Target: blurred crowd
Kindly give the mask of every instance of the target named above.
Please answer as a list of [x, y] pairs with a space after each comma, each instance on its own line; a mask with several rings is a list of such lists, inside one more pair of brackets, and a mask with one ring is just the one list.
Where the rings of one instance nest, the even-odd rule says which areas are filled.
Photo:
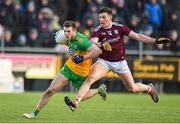
[[[144, 45], [144, 49], [169, 50], [177, 51], [180, 50], [180, 0], [0, 0], [0, 39], [5, 41], [5, 46], [12, 47], [20, 46], [23, 47], [49, 47], [53, 48], [57, 46], [52, 36], [52, 33], [62, 28], [62, 25], [65, 20], [72, 20], [76, 22], [79, 31], [87, 36], [87, 37], [91, 37], [92, 32], [97, 25], [98, 27], [98, 16], [97, 12], [99, 8], [104, 6], [111, 7], [113, 11], [113, 21], [115, 21], [125, 25], [136, 32], [151, 36], [156, 38], [162, 36], [169, 37], [173, 43], [168, 47], [160, 45]], [[127, 37], [124, 37], [124, 41], [127, 49], [138, 49], [138, 42], [132, 40]]]

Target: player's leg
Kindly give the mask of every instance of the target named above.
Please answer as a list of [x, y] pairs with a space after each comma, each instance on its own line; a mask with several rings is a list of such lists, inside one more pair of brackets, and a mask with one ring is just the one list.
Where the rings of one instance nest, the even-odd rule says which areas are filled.
[[128, 90], [129, 91], [136, 93], [139, 92], [144, 92], [144, 91], [148, 92], [149, 96], [150, 95], [154, 102], [158, 102], [158, 95], [155, 89], [152, 84], [147, 85], [143, 84], [140, 82], [135, 83], [132, 75], [127, 64], [126, 60], [122, 60], [124, 61], [115, 62], [115, 63], [110, 62], [111, 67], [112, 67], [111, 69], [118, 74], [118, 75], [122, 80], [124, 84]]
[[85, 95], [82, 100], [83, 101], [84, 101], [91, 98], [96, 95], [99, 94], [104, 101], [106, 100], [107, 94], [106, 89], [107, 91], [106, 85], [105, 84], [101, 84], [97, 89], [89, 89], [89, 90]]
[[[103, 84], [102, 83], [98, 89], [89, 89], [88, 91], [83, 98], [82, 101], [84, 101], [93, 97], [94, 96], [98, 94], [99, 94], [105, 102], [107, 95], [106, 88], [107, 90], [106, 85]], [[66, 95], [64, 100], [66, 104], [71, 110], [73, 112], [77, 107], [77, 105], [72, 101], [71, 100], [68, 96], [67, 97]]]
[[63, 75], [62, 74], [58, 74], [55, 79], [54, 79], [49, 87], [44, 93], [40, 99], [38, 103], [36, 108], [39, 110], [41, 110], [48, 102], [50, 97], [55, 93], [60, 90], [66, 85], [68, 84], [69, 79]]
[[36, 108], [33, 112], [26, 114], [27, 113], [23, 114], [25, 116], [23, 117], [30, 118], [35, 118], [43, 107], [47, 104], [51, 96], [56, 92], [60, 90], [66, 85], [68, 84], [69, 79], [63, 75], [62, 74], [58, 74], [52, 82], [50, 86], [48, 88], [43, 94], [39, 100], [38, 104], [37, 104]]
[[157, 103], [159, 99], [158, 96], [158, 95], [154, 87], [151, 83], [147, 85], [144, 84], [140, 82], [135, 83], [132, 75], [130, 71], [128, 71], [124, 73], [118, 73], [119, 76], [122, 80], [124, 84], [128, 90], [128, 91], [136, 93], [140, 92], [144, 92], [144, 91], [148, 93], [151, 97], [153, 100], [153, 101]]
[[[91, 68], [89, 76], [81, 83], [80, 83], [76, 81], [72, 81], [72, 83], [74, 87], [79, 89], [78, 94], [77, 92], [76, 99], [73, 101], [72, 102], [68, 96], [66, 96], [64, 100], [65, 100], [66, 105], [72, 110], [70, 111], [74, 111], [77, 107], [79, 105], [80, 101], [84, 99], [85, 100], [90, 98], [96, 95], [97, 94], [97, 90], [90, 90], [90, 88], [91, 84], [92, 84], [96, 81], [102, 77], [106, 75], [109, 70], [109, 69], [102, 64], [103, 63], [97, 62], [96, 62]], [[106, 99], [106, 88], [104, 88], [105, 90], [101, 90], [101, 94], [100, 95], [104, 94], [103, 95], [104, 99]]]
[[119, 76], [122, 80], [124, 84], [128, 90], [128, 91], [136, 93], [139, 92], [148, 91], [148, 86], [143, 84], [139, 82], [135, 83], [131, 73], [129, 70], [128, 72], [124, 73], [118, 73]]
[[87, 93], [85, 95], [82, 100], [83, 101], [87, 100], [93, 97], [98, 94], [97, 91], [97, 89], [89, 89]]
[[103, 77], [108, 73], [109, 69], [105, 67], [102, 63], [98, 62], [95, 62], [97, 63], [93, 64], [92, 68], [91, 68], [89, 76], [87, 77], [85, 81], [80, 88], [76, 96], [75, 102], [76, 101], [78, 101], [77, 105], [80, 101], [81, 103], [81, 101], [85, 95], [86, 95], [89, 90], [91, 85], [96, 81]]
[[[99, 62], [96, 62], [91, 68], [89, 76], [87, 77], [85, 81], [81, 86], [76, 96], [76, 99], [73, 101], [72, 102], [68, 96], [65, 97], [65, 101], [66, 105], [68, 105], [72, 111], [74, 111], [83, 99], [84, 97], [88, 92], [90, 88], [91, 84], [92, 84], [96, 81], [102, 77], [106, 75], [109, 70], [106, 66]], [[95, 93], [95, 91], [91, 91], [93, 92], [89, 93], [93, 96]], [[88, 97], [84, 99], [86, 99], [91, 96], [86, 96]]]

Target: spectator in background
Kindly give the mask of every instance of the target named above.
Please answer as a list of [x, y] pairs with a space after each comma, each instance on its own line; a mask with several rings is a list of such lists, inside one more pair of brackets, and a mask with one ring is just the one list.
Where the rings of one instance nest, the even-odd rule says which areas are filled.
[[[141, 31], [140, 30], [138, 26], [139, 25], [139, 21], [140, 21], [138, 17], [136, 15], [132, 15], [130, 21], [130, 23], [129, 28], [134, 31], [137, 32]], [[125, 37], [124, 41], [126, 48], [131, 49], [137, 49], [139, 47], [139, 43], [134, 40], [135, 39], [130, 39], [127, 37]]]
[[109, 1], [105, 0], [104, 2], [106, 6], [108, 6], [112, 8], [117, 4], [118, 0], [107, 0]]
[[91, 36], [92, 31], [93, 33], [94, 28], [92, 27], [94, 27], [93, 23], [93, 19], [90, 17], [88, 18], [87, 18], [85, 22], [83, 34], [87, 37], [90, 38]]
[[68, 1], [66, 0], [54, 0], [54, 4], [58, 9], [57, 8], [56, 12], [53, 12], [60, 17], [60, 24], [62, 21], [62, 23], [67, 19], [68, 13], [68, 3], [67, 5]]
[[159, 32], [159, 28], [162, 24], [163, 19], [163, 15], [162, 10], [160, 4], [156, 1], [158, 0], [150, 0], [150, 2], [146, 2], [145, 5], [145, 9], [148, 13], [149, 17], [148, 15], [149, 19], [149, 22], [153, 27], [154, 32], [155, 30], [154, 35], [154, 36], [158, 34]]
[[5, 29], [4, 35], [4, 39], [5, 47], [11, 47], [15, 46], [16, 43], [15, 42], [12, 37], [12, 31], [9, 29]]
[[39, 12], [44, 8], [48, 8], [52, 10], [54, 12], [56, 12], [56, 8], [52, 3], [51, 1], [53, 0], [37, 0], [36, 3], [37, 12]]
[[0, 5], [0, 24], [4, 25], [4, 27], [9, 29], [12, 30], [13, 30], [15, 25], [14, 21], [15, 17], [15, 9], [13, 4], [13, 0], [6, 0], [1, 4]]
[[163, 19], [161, 29], [164, 33], [166, 33], [168, 29], [167, 30], [168, 26], [167, 27], [168, 23], [168, 22], [170, 15], [170, 14], [172, 10], [172, 8], [167, 4], [167, 0], [161, 0], [161, 6], [163, 15]]
[[17, 40], [16, 44], [17, 43], [16, 45], [22, 47], [26, 47], [27, 45], [27, 39], [25, 34], [23, 33], [21, 33], [17, 38], [16, 42]]
[[53, 14], [52, 10], [48, 8], [43, 8], [40, 12], [38, 16], [38, 20], [39, 18], [38, 22], [39, 38], [40, 42], [42, 43], [42, 47], [54, 47], [55, 45], [55, 43], [53, 39], [52, 38], [52, 32], [51, 27], [50, 27], [52, 22]]
[[137, 16], [133, 14], [130, 19], [130, 26], [129, 24], [130, 29], [131, 29], [136, 32], [139, 32], [140, 28], [139, 30], [139, 24], [140, 20]]
[[125, 6], [125, 1], [123, 0], [118, 0], [116, 5], [115, 5], [117, 12], [118, 17], [119, 15], [119, 19], [118, 23], [124, 24], [128, 25], [129, 23], [130, 18], [128, 17], [130, 17], [129, 10], [128, 11], [126, 4]]
[[58, 30], [61, 29], [61, 25], [59, 24], [60, 20], [60, 17], [58, 15], [54, 15], [52, 18], [51, 26], [50, 27], [53, 32]]
[[168, 26], [167, 24], [168, 30], [173, 30], [174, 29], [178, 31], [179, 33], [180, 31], [180, 13], [177, 12], [179, 11], [174, 10], [171, 14], [169, 19], [168, 22]]
[[180, 41], [177, 30], [171, 30], [169, 36], [170, 40], [172, 41], [170, 45], [170, 50], [175, 51], [180, 51]]
[[95, 6], [96, 4], [97, 9], [100, 9], [103, 5], [104, 7], [104, 0], [94, 0]]
[[97, 26], [98, 24], [98, 19], [97, 8], [95, 4], [91, 3], [88, 7], [89, 8], [88, 11], [84, 13], [83, 20], [82, 21], [84, 26], [87, 24], [85, 24], [87, 19], [91, 18], [93, 22], [93, 26]]
[[173, 10], [179, 8], [180, 10], [179, 6], [180, 8], [180, 0], [167, 0], [167, 4], [171, 6], [173, 9]]
[[26, 35], [30, 30], [32, 28], [36, 28], [38, 23], [37, 18], [36, 11], [36, 7], [34, 2], [32, 1], [27, 4], [27, 9], [24, 15], [25, 19], [25, 25], [24, 23], [25, 28], [25, 32], [27, 32]]
[[31, 47], [42, 47], [42, 45], [40, 41], [39, 42], [38, 30], [36, 28], [32, 28], [32, 30], [31, 28], [28, 34], [27, 45]]
[[131, 14], [135, 14], [136, 16], [141, 17], [141, 16], [144, 11], [144, 0], [128, 0], [127, 3], [127, 7], [132, 9], [129, 9], [129, 10]]
[[112, 7], [113, 20], [113, 21], [118, 22], [119, 22], [120, 18], [117, 14], [117, 11], [115, 7]]
[[68, 14], [67, 19], [70, 20], [75, 20], [73, 21], [77, 20], [80, 20], [82, 17], [82, 12], [83, 8], [84, 0], [66, 0], [68, 1], [67, 5], [68, 3]]
[[14, 38], [18, 37], [18, 35], [22, 34], [20, 33], [25, 33], [26, 31], [25, 32], [26, 29], [25, 20], [26, 22], [25, 18], [25, 14], [24, 16], [25, 10], [26, 10], [25, 5], [24, 6], [21, 2], [20, 4], [20, 0], [18, 0], [16, 1], [14, 7], [15, 5], [15, 18], [16, 16], [15, 20], [14, 24], [15, 22], [15, 29], [13, 35], [16, 37]]

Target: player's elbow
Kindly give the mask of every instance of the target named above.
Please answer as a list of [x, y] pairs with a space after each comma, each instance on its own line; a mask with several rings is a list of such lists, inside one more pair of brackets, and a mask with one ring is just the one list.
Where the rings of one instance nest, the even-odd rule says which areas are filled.
[[102, 50], [98, 47], [97, 46], [97, 51], [98, 55], [102, 54]]
[[101, 54], [102, 52], [102, 51], [97, 45], [93, 44], [92, 43], [93, 49], [92, 50], [96, 55], [97, 56]]
[[95, 77], [91, 75], [87, 78], [86, 82], [86, 86], [87, 85], [91, 86], [95, 81]]
[[133, 31], [131, 31], [129, 35], [130, 37], [131, 38], [137, 41], [141, 41], [141, 34], [137, 33]]
[[49, 97], [53, 95], [56, 91], [54, 88], [49, 87], [45, 92], [44, 94], [47, 96], [49, 96]]
[[102, 52], [102, 50], [96, 45], [95, 44], [95, 49], [98, 55], [100, 55]]

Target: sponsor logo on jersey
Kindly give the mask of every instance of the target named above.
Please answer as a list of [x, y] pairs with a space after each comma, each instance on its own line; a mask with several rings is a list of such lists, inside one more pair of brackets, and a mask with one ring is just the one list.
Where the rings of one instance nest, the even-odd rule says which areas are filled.
[[106, 35], [106, 32], [101, 32], [101, 35]]

